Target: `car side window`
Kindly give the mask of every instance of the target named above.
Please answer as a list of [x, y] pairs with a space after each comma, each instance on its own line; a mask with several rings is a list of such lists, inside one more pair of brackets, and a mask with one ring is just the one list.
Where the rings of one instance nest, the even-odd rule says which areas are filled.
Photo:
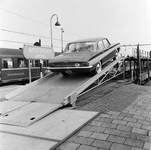
[[106, 39], [104, 40], [103, 41], [105, 48], [107, 48], [111, 45], [110, 44]]
[[98, 49], [99, 51], [103, 51], [104, 49], [104, 45], [102, 41], [99, 41], [98, 44]]

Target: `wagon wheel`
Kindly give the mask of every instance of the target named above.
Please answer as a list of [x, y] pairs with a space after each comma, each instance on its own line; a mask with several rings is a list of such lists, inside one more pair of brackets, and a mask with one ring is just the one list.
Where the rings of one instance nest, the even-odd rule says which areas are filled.
[[102, 70], [102, 66], [101, 61], [97, 63], [94, 70], [90, 73], [93, 75], [95, 75], [101, 72]]

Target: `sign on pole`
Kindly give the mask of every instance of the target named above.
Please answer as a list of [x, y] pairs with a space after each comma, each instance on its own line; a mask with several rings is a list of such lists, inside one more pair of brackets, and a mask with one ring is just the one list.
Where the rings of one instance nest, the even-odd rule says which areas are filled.
[[31, 83], [31, 71], [30, 64], [30, 60], [40, 60], [40, 76], [42, 79], [42, 66], [43, 60], [48, 60], [54, 57], [54, 50], [50, 48], [45, 47], [33, 46], [28, 45], [24, 45], [23, 50], [23, 54], [25, 58], [29, 60], [29, 79]]
[[28, 45], [24, 45], [23, 52], [25, 58], [28, 59], [42, 60], [46, 60], [50, 59], [54, 57], [54, 50], [50, 48], [45, 47], [33, 46]]

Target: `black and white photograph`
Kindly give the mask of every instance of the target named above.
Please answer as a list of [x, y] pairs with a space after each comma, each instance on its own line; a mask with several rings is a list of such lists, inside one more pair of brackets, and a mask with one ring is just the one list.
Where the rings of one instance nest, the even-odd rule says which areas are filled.
[[0, 150], [151, 150], [151, 0], [0, 0]]

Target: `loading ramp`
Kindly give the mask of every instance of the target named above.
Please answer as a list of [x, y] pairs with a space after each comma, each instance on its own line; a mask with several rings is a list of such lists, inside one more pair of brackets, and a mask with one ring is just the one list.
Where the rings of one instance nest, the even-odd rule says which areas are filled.
[[36, 81], [23, 87], [19, 88], [5, 96], [7, 100], [12, 101], [17, 101], [32, 102], [49, 103], [54, 104], [67, 105], [69, 102], [71, 105], [75, 103], [76, 100], [78, 95], [81, 93], [88, 87], [93, 83], [98, 80], [101, 76], [106, 74], [107, 73], [118, 63], [124, 60], [124, 58], [119, 58], [107, 66], [99, 73], [92, 77], [88, 75], [81, 75], [63, 76], [60, 74], [56, 74], [54, 73]]
[[[45, 77], [29, 84], [14, 91], [6, 96], [7, 101], [5, 101], [1, 104], [7, 108], [7, 111], [5, 111], [0, 109], [1, 113], [0, 120], [0, 140], [4, 143], [0, 149], [14, 150], [15, 149], [23, 149], [22, 145], [27, 149], [37, 150], [38, 149], [49, 149], [54, 147], [60, 142], [72, 134], [76, 130], [83, 126], [82, 125], [86, 123], [98, 115], [98, 112], [94, 112], [64, 109], [57, 109], [65, 105], [69, 104], [74, 105], [77, 99], [77, 96], [83, 92], [87, 88], [101, 77], [106, 74], [119, 62], [123, 61], [125, 58], [119, 58], [104, 68], [102, 72], [92, 77], [90, 76], [75, 76], [65, 77], [59, 74], [52, 74]], [[14, 102], [18, 105], [12, 107], [10, 104]], [[16, 143], [18, 138], [20, 142], [19, 146]], [[9, 145], [7, 142], [11, 141]], [[37, 145], [32, 146], [36, 143]], [[29, 141], [29, 143], [26, 142]]]

